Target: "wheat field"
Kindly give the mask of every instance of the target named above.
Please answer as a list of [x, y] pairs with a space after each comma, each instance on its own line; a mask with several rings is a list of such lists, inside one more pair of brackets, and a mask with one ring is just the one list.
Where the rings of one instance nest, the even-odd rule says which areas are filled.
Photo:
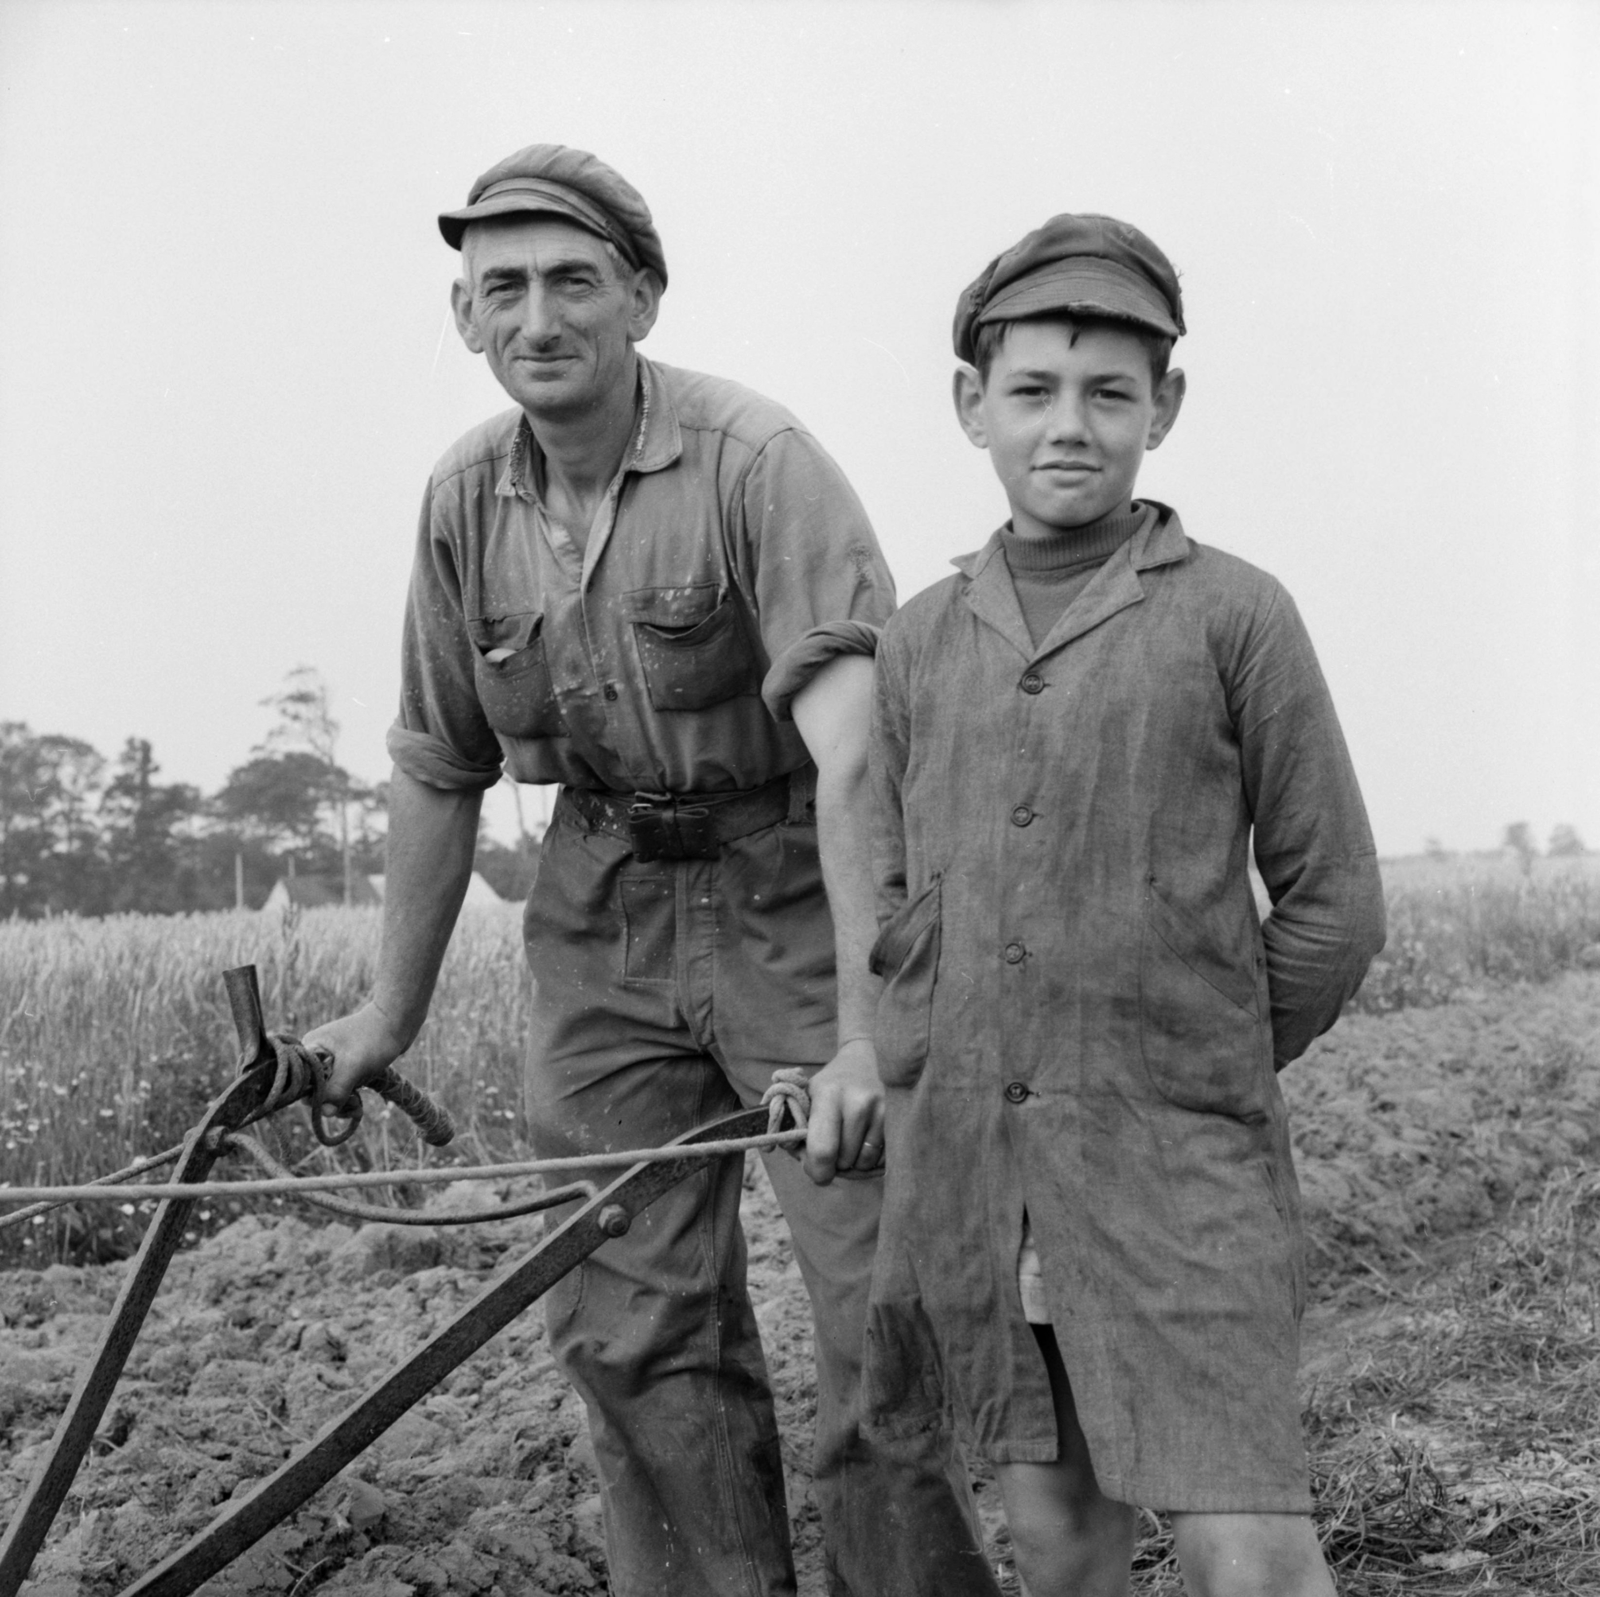
[[[135, 916], [0, 923], [0, 1183], [31, 1185], [83, 1182], [178, 1142], [235, 1070], [237, 1052], [220, 973], [231, 965], [257, 965], [268, 1026], [298, 1033], [360, 1004], [374, 979], [380, 911], [330, 908], [280, 915], [245, 912], [167, 917]], [[1351, 1008], [1373, 1014], [1439, 1004], [1488, 984], [1545, 981], [1600, 954], [1600, 860], [1540, 861], [1527, 876], [1505, 860], [1402, 861], [1385, 868], [1391, 937]], [[520, 1110], [521, 1065], [531, 997], [515, 905], [465, 912], [447, 953], [428, 1022], [400, 1068], [454, 1114], [461, 1134], [444, 1159], [477, 1161], [528, 1154]], [[344, 1159], [387, 1169], [419, 1162], [426, 1153], [390, 1110], [372, 1110]], [[0, 1232], [0, 1262], [82, 1251], [85, 1218], [74, 1211], [57, 1224]], [[276, 1117], [285, 1152], [307, 1169], [325, 1159], [297, 1114]], [[121, 1252], [137, 1232], [136, 1215], [109, 1211], [98, 1219], [100, 1251]]]
[[[256, 965], [268, 1027], [298, 1033], [359, 1005], [373, 982], [378, 948], [379, 910], [330, 908], [278, 916], [248, 912], [170, 917], [135, 916], [0, 923], [0, 1181], [17, 1186], [84, 1182], [179, 1141], [237, 1069], [238, 1049], [221, 976], [225, 968]], [[520, 1128], [520, 1076], [530, 997], [516, 906], [464, 911], [446, 956], [428, 1023], [399, 1068], [455, 1115], [459, 1135], [444, 1157], [459, 1162], [509, 1158], [525, 1149]], [[85, 1224], [101, 1232], [90, 1255], [120, 1254], [137, 1234], [136, 1214], [99, 1207], [91, 1218], [72, 1210], [48, 1224], [0, 1232], [0, 1263], [83, 1253]], [[370, 1099], [361, 1132], [340, 1157], [368, 1169], [412, 1166], [437, 1158], [409, 1133], [402, 1116]], [[301, 1168], [317, 1168], [327, 1157], [310, 1136], [302, 1111], [275, 1117], [280, 1150]], [[208, 1219], [223, 1223], [237, 1206], [221, 1206]]]

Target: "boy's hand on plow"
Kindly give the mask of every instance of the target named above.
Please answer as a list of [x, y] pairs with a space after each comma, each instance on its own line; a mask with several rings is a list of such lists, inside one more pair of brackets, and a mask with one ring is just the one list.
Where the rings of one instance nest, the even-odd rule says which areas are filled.
[[769, 1089], [765, 1100], [786, 1102], [795, 1121], [809, 1132], [802, 1164], [810, 1178], [819, 1185], [827, 1185], [836, 1177], [856, 1180], [880, 1177], [883, 1173], [884, 1143], [884, 1095], [872, 1043], [863, 1037], [846, 1043], [829, 1064], [811, 1073], [801, 1066], [774, 1071], [774, 1087]]

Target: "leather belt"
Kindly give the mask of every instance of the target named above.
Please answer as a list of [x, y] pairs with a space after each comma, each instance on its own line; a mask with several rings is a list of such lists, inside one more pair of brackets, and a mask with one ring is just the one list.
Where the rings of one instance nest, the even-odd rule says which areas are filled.
[[614, 793], [599, 789], [563, 788], [563, 795], [590, 829], [626, 840], [638, 861], [717, 858], [723, 843], [755, 833], [789, 818], [791, 803], [790, 780], [787, 775], [753, 790], [729, 794]]

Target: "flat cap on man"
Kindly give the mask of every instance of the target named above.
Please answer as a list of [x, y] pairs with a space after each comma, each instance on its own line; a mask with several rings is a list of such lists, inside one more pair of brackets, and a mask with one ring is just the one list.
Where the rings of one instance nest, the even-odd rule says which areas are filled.
[[558, 215], [611, 242], [633, 267], [653, 270], [665, 288], [667, 273], [661, 241], [644, 197], [616, 171], [591, 153], [562, 145], [545, 143], [528, 146], [496, 164], [474, 181], [465, 207], [439, 215], [439, 228], [447, 243], [459, 250], [467, 224], [488, 218], [518, 214]]
[[1175, 339], [1185, 332], [1178, 275], [1163, 252], [1140, 230], [1114, 218], [1089, 213], [1057, 215], [991, 262], [961, 294], [952, 329], [957, 358], [972, 362], [976, 328], [981, 324], [1055, 314], [1103, 317], [1131, 322]]

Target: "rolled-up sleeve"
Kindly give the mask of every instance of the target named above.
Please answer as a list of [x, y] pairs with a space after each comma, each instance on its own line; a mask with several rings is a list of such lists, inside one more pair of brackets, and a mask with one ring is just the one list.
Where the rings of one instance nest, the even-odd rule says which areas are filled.
[[1270, 993], [1275, 1057], [1280, 1068], [1303, 1053], [1313, 1040], [1335, 1022], [1385, 941], [1385, 907], [1373, 840], [1357, 780], [1323, 675], [1296, 607], [1282, 588], [1272, 583], [1245, 630], [1234, 677], [1233, 712], [1240, 739], [1244, 782], [1255, 828], [1254, 855], [1274, 906], [1263, 927]]
[[432, 787], [456, 790], [481, 790], [493, 785], [500, 778], [503, 752], [478, 700], [473, 667], [475, 652], [466, 629], [456, 557], [447, 519], [431, 481], [422, 506], [403, 631], [400, 712], [386, 737], [389, 754], [401, 771]]
[[899, 626], [889, 629], [877, 659], [869, 751], [869, 767], [872, 804], [872, 853], [877, 917], [880, 929], [904, 906], [907, 896], [907, 879], [903, 785], [909, 758], [910, 722], [907, 687], [907, 663]]
[[832, 658], [847, 654], [874, 655], [881, 628], [895, 608], [893, 580], [862, 505], [837, 465], [808, 433], [798, 427], [777, 433], [759, 450], [745, 477], [741, 499], [744, 538], [753, 578], [762, 644], [770, 664], [762, 681], [762, 698], [775, 718], [790, 720], [792, 700]]

